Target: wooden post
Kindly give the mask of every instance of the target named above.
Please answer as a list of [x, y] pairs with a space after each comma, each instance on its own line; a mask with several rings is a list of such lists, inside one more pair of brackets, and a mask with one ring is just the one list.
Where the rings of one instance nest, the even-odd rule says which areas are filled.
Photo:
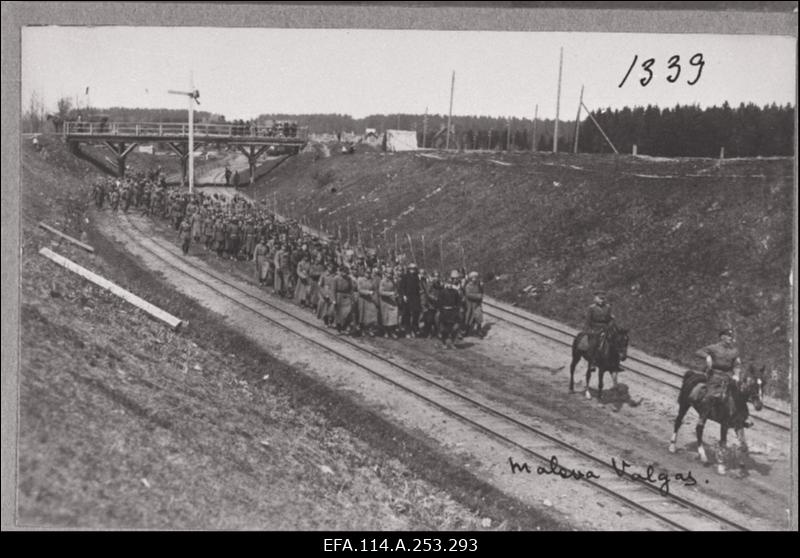
[[444, 257], [443, 244], [443, 240], [441, 236], [440, 239], [440, 270], [443, 275], [445, 273], [444, 264]]
[[580, 97], [576, 119], [575, 126], [573, 153], [577, 154], [578, 152], [579, 135], [580, 119], [580, 115], [582, 106], [582, 102], [584, 87], [582, 84], [581, 88]]
[[38, 224], [42, 228], [52, 233], [57, 235], [89, 252], [94, 253], [94, 248], [84, 243], [49, 226], [42, 222]]
[[511, 121], [510, 117], [507, 121], [507, 132], [506, 151], [511, 151]]
[[638, 153], [638, 151], [637, 144], [633, 144], [632, 149], [632, 155], [636, 156]]
[[538, 103], [535, 106], [535, 112], [533, 121], [532, 126], [532, 152], [536, 152], [538, 148], [537, 143], [536, 131], [538, 115]]
[[450, 106], [448, 116], [446, 135], [446, 150], [450, 149], [449, 148], [449, 144], [451, 129], [452, 108], [453, 104], [454, 87], [455, 75], [455, 70], [452, 73], [451, 85]]
[[557, 93], [556, 115], [554, 129], [553, 153], [558, 153], [558, 138], [559, 126], [560, 104], [561, 83], [562, 77], [563, 55], [563, 46], [560, 50], [558, 78]]
[[425, 237], [423, 233], [421, 240], [422, 244], [422, 261], [423, 267], [426, 267], [426, 254]]
[[53, 252], [47, 248], [41, 248], [39, 254], [75, 273], [97, 285], [109, 291], [160, 320], [168, 324], [172, 329], [176, 329], [181, 325], [182, 321], [178, 318], [151, 304], [121, 287], [62, 256]]
[[615, 154], [620, 154], [616, 148], [606, 134], [602, 128], [593, 116], [590, 110], [583, 104], [584, 109], [587, 110], [587, 115], [597, 127], [601, 134], [611, 147]]
[[722, 159], [721, 160], [725, 158], [725, 149], [723, 145], [720, 149], [720, 152], [719, 159]]

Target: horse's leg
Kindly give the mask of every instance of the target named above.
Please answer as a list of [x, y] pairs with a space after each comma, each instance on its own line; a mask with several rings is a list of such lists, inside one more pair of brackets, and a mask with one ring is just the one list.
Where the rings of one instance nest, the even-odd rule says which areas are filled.
[[587, 367], [585, 387], [585, 396], [588, 401], [592, 399], [589, 388], [589, 385], [592, 372], [592, 363], [590, 359]]
[[605, 370], [601, 365], [598, 369], [598, 401], [602, 401], [603, 381]]
[[674, 429], [673, 434], [670, 440], [669, 450], [672, 454], [676, 452], [676, 444], [678, 431], [682, 424], [682, 422], [689, 408], [689, 404], [679, 404], [679, 409], [678, 414], [674, 422]]
[[698, 446], [698, 451], [700, 459], [703, 464], [708, 464], [708, 459], [703, 443], [703, 432], [705, 423], [707, 419], [707, 415], [703, 414], [702, 413], [696, 426], [696, 434]]
[[727, 443], [727, 433], [728, 427], [726, 421], [721, 421], [720, 426], [720, 438], [718, 452], [718, 461], [717, 470], [720, 475], [725, 475], [726, 471]]
[[613, 370], [612, 375], [613, 385], [612, 389], [616, 390], [617, 388], [618, 390], [618, 372]]
[[749, 454], [749, 449], [746, 441], [745, 430], [744, 428], [739, 428], [735, 430], [739, 445], [737, 452], [737, 463], [740, 470], [743, 475], [747, 475], [746, 471], [745, 456]]
[[570, 366], [570, 376], [569, 389], [570, 393], [574, 392], [574, 375], [575, 369], [577, 365], [581, 358], [580, 354], [577, 351], [573, 350], [572, 359]]

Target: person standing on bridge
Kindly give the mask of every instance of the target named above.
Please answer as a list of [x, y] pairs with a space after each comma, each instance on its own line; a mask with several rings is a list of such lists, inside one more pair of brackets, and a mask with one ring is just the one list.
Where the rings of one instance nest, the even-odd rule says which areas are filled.
[[230, 184], [231, 177], [232, 173], [230, 167], [226, 166], [224, 174], [225, 181], [225, 185], [227, 188]]

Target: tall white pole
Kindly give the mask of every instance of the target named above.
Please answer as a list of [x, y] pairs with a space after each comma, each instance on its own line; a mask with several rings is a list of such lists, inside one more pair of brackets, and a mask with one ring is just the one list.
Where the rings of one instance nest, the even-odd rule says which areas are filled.
[[[189, 187], [189, 193], [193, 194], [194, 176], [194, 148], [193, 125], [193, 105], [195, 101], [193, 96], [188, 96], [189, 110], [189, 127], [188, 150], [188, 165]], [[193, 95], [194, 90], [193, 73], [190, 71], [190, 91]]]
[[451, 128], [452, 108], [453, 104], [454, 84], [455, 78], [455, 71], [452, 72], [451, 87], [450, 104], [448, 116], [446, 136], [446, 150], [449, 149], [450, 136]]
[[582, 97], [583, 99], [584, 86], [582, 85], [580, 93], [580, 97], [576, 119], [575, 127], [574, 142], [573, 151], [576, 155], [578, 152], [579, 135], [580, 119], [581, 109], [583, 104]]
[[559, 125], [560, 103], [560, 99], [562, 75], [563, 51], [563, 46], [560, 50], [559, 65], [558, 80], [557, 91], [557, 95], [556, 116], [554, 129], [553, 152], [556, 153], [558, 152], [558, 137]]

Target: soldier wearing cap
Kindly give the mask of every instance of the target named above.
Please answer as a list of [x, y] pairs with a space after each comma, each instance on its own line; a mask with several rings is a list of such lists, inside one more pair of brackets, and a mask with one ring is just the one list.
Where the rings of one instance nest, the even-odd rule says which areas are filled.
[[705, 360], [705, 368], [708, 378], [706, 399], [712, 402], [718, 402], [725, 398], [731, 381], [738, 382], [740, 378], [741, 363], [739, 351], [736, 345], [733, 331], [729, 328], [724, 328], [719, 333], [720, 341], [702, 348], [695, 352], [696, 356]]
[[407, 272], [403, 274], [399, 282], [399, 293], [402, 298], [402, 321], [404, 329], [412, 338], [419, 334], [419, 326], [421, 310], [421, 299], [422, 287], [417, 264], [413, 262], [409, 264]]
[[341, 332], [344, 332], [353, 325], [353, 291], [355, 291], [352, 278], [350, 276], [350, 268], [345, 265], [339, 267], [339, 273], [333, 281], [333, 291], [335, 314], [336, 329]]
[[458, 334], [459, 315], [459, 311], [462, 301], [460, 286], [461, 276], [458, 270], [452, 270], [450, 274], [449, 280], [440, 294], [438, 303], [440, 334], [446, 349], [450, 349], [454, 348], [454, 341]]
[[388, 336], [396, 339], [397, 335], [396, 330], [399, 323], [399, 313], [397, 301], [398, 295], [395, 282], [391, 268], [388, 268], [385, 272], [379, 284], [380, 310], [381, 325]]
[[188, 255], [189, 248], [191, 240], [191, 233], [192, 227], [188, 220], [184, 220], [180, 225], [180, 230], [179, 235], [182, 241], [182, 250], [184, 255]]
[[329, 327], [332, 325], [334, 317], [333, 290], [333, 286], [336, 276], [336, 268], [335, 264], [331, 262], [327, 266], [326, 272], [321, 275], [319, 282], [319, 302], [317, 308], [317, 317], [322, 320]]
[[479, 275], [475, 270], [468, 274], [467, 282], [464, 286], [465, 305], [464, 330], [465, 335], [469, 335], [472, 329], [474, 328], [478, 336], [483, 337], [483, 329], [482, 325], [483, 317], [482, 309], [483, 287], [479, 280]]
[[301, 258], [296, 267], [296, 273], [297, 279], [294, 294], [295, 302], [304, 307], [307, 303], [310, 286], [309, 281], [310, 263], [306, 254], [302, 254]]
[[258, 284], [264, 286], [269, 270], [269, 249], [263, 237], [260, 237], [254, 249], [254, 256], [256, 275], [256, 280], [260, 283]]
[[437, 315], [438, 303], [443, 286], [439, 272], [435, 270], [430, 279], [425, 278], [423, 282], [423, 298], [422, 303], [423, 311], [422, 316], [423, 328], [420, 334], [424, 337], [431, 336], [438, 336], [438, 322]]
[[594, 300], [587, 310], [586, 320], [584, 330], [586, 340], [584, 347], [578, 346], [588, 352], [590, 359], [590, 369], [594, 371], [595, 367], [592, 357], [603, 340], [608, 327], [613, 323], [614, 319], [611, 307], [606, 300], [606, 292], [599, 290], [594, 292]]

